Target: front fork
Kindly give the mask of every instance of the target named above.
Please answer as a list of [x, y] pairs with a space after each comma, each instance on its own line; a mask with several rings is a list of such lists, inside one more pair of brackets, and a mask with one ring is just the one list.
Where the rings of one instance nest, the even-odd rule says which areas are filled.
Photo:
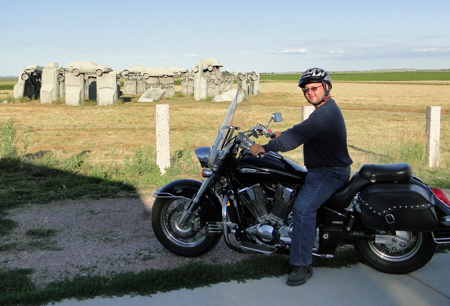
[[215, 175], [206, 178], [203, 182], [200, 188], [196, 194], [191, 200], [184, 210], [180, 219], [178, 223], [181, 228], [183, 228], [193, 220], [199, 207], [200, 202], [205, 193], [209, 188], [213, 186], [215, 179]]

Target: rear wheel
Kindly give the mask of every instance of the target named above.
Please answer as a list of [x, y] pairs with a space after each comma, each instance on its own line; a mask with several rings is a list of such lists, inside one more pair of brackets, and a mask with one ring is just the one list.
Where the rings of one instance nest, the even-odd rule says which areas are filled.
[[372, 241], [358, 240], [353, 243], [364, 262], [373, 268], [382, 272], [394, 274], [404, 274], [412, 272], [421, 268], [430, 261], [435, 253], [437, 246], [430, 232], [421, 232], [397, 231], [395, 235], [383, 234], [385, 235], [377, 235], [376, 242]]
[[179, 221], [187, 204], [189, 203], [189, 199], [185, 198], [159, 198], [155, 200], [152, 209], [152, 225], [155, 235], [161, 244], [170, 251], [178, 255], [189, 257], [199, 256], [207, 252], [217, 245], [221, 237], [220, 235], [207, 235], [206, 230], [206, 220], [211, 221], [220, 221], [220, 211], [216, 210], [214, 204], [203, 206], [192, 221], [184, 226], [180, 226]]

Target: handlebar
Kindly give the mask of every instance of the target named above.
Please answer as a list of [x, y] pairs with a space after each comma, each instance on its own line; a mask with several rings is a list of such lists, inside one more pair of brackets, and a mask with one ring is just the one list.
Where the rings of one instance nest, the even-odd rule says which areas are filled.
[[271, 121], [278, 122], [282, 121], [281, 114], [279, 113], [274, 113], [266, 126], [259, 123], [257, 123], [255, 127], [252, 127], [249, 131], [245, 132], [239, 132], [237, 136], [236, 135], [236, 139], [239, 143], [239, 146], [244, 149], [249, 149], [255, 142], [250, 139], [251, 136], [258, 138], [258, 136], [264, 136], [267, 138], [274, 139], [277, 135], [269, 129], [269, 125]]
[[240, 143], [239, 146], [244, 149], [250, 149], [250, 148], [255, 142], [250, 139], [248, 135], [243, 134], [245, 133], [239, 132], [236, 137], [236, 138], [239, 142]]
[[268, 127], [258, 123], [255, 128], [253, 128], [257, 133], [259, 135], [263, 135], [267, 138], [271, 138], [271, 139], [275, 138], [275, 133], [272, 132]]
[[241, 144], [239, 146], [244, 149], [250, 149], [251, 146], [256, 143], [254, 141], [249, 138], [252, 136], [258, 139], [258, 136], [264, 136], [267, 138], [271, 138], [271, 139], [275, 138], [275, 133], [274, 133], [269, 129], [267, 127], [260, 124], [257, 124], [257, 126], [246, 132], [239, 132], [237, 136], [236, 137], [237, 141]]

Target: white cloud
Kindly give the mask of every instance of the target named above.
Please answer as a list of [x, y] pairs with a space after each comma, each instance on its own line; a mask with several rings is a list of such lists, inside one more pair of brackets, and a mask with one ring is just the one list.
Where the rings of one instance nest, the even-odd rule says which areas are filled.
[[341, 55], [345, 53], [345, 51], [343, 50], [329, 50], [328, 53], [330, 54], [337, 55]]
[[413, 49], [410, 51], [417, 52], [450, 52], [450, 48], [415, 48], [417, 49]]
[[287, 49], [280, 51], [279, 51], [275, 53], [286, 54], [303, 54], [307, 53], [307, 49], [303, 48], [299, 48], [301, 49]]

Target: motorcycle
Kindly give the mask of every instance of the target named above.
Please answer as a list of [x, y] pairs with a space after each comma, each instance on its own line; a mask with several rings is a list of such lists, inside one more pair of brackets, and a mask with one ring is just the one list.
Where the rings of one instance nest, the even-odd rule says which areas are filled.
[[[266, 125], [259, 124], [244, 132], [232, 124], [238, 102], [235, 96], [211, 147], [201, 147], [194, 150], [202, 167], [203, 182], [185, 179], [174, 181], [155, 191], [151, 218], [154, 234], [162, 245], [175, 254], [187, 257], [199, 256], [214, 248], [223, 236], [228, 247], [238, 252], [266, 254], [289, 254], [293, 221], [292, 209], [295, 197], [301, 188], [307, 175], [307, 170], [276, 152], [268, 152], [259, 156], [252, 156], [248, 150], [254, 142], [250, 138], [262, 136], [275, 137], [269, 128], [269, 123], [282, 121], [281, 113], [274, 113]], [[406, 163], [391, 164], [366, 164], [356, 171], [347, 184], [338, 190], [322, 205], [317, 214], [316, 238], [312, 255], [332, 259], [338, 248], [344, 245], [353, 245], [363, 261], [374, 269], [387, 273], [398, 274], [410, 273], [423, 267], [434, 255], [438, 244], [450, 243], [450, 202], [442, 190], [430, 187], [413, 175], [410, 165]]]

